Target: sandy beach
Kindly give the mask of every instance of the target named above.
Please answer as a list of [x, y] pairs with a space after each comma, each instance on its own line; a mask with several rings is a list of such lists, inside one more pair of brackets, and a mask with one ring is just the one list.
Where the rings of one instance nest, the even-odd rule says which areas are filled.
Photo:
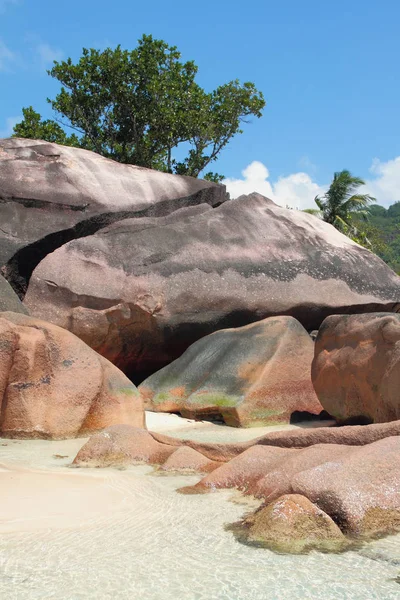
[[[0, 446], [0, 475], [1, 489], [6, 491], [3, 497], [0, 515], [0, 533], [28, 532], [51, 529], [67, 529], [73, 527], [80, 527], [95, 523], [98, 518], [106, 519], [121, 513], [122, 519], [127, 498], [114, 483], [115, 472], [111, 470], [80, 469], [68, 468], [73, 459], [88, 438], [55, 441], [36, 440], [28, 441], [3, 439]], [[171, 414], [152, 413], [148, 412], [146, 418], [148, 429], [180, 437], [187, 437], [217, 439], [225, 436], [230, 439], [246, 440], [278, 428], [233, 429], [206, 421], [194, 421]], [[144, 471], [151, 471], [151, 467], [143, 466]]]

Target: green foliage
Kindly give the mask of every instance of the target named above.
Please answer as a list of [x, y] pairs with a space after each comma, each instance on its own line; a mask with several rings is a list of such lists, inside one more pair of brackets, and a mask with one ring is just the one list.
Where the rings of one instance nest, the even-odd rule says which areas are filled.
[[400, 274], [400, 202], [396, 202], [386, 210], [384, 207], [377, 205], [371, 206], [369, 218], [367, 222], [354, 219], [354, 225], [358, 233], [354, 236], [355, 241], [370, 249], [386, 262], [394, 271]]
[[208, 172], [203, 177], [203, 179], [216, 183], [219, 183], [225, 178], [224, 175], [222, 175], [218, 173]]
[[390, 219], [396, 219], [397, 224], [400, 220], [400, 202], [396, 202], [388, 208], [387, 213], [387, 217]]
[[[215, 159], [235, 134], [242, 133], [241, 125], [251, 116], [261, 117], [265, 102], [262, 94], [249, 81], [241, 85], [238, 80], [225, 83], [209, 94], [196, 83], [197, 67], [193, 61], [181, 62], [181, 55], [177, 48], [145, 34], [132, 52], [119, 47], [105, 50], [83, 49], [83, 53], [76, 65], [70, 60], [55, 63], [49, 74], [61, 83], [61, 90], [54, 100], [48, 100], [63, 126], [72, 128], [78, 135], [68, 136], [56, 121], [42, 121], [32, 108], [24, 109], [24, 121], [15, 127], [14, 134], [24, 137], [36, 137], [65, 144], [78, 145], [117, 161], [196, 177]], [[189, 147], [186, 158], [178, 162], [173, 158], [173, 151], [181, 144]], [[221, 181], [222, 175], [208, 172], [206, 176], [211, 181]]]
[[30, 107], [22, 109], [24, 120], [20, 123], [15, 125], [13, 135], [17, 137], [36, 139], [72, 146], [79, 146], [80, 142], [78, 138], [75, 134], [68, 136], [62, 127], [56, 122], [52, 120], [42, 120], [40, 114], [35, 111], [31, 105]]
[[308, 209], [303, 209], [302, 212], [303, 212], [314, 215], [319, 216], [321, 214], [319, 209], [316, 209], [310, 208]]
[[367, 218], [369, 213], [369, 204], [375, 201], [375, 198], [367, 194], [359, 194], [355, 193], [357, 189], [366, 183], [362, 179], [354, 176], [347, 170], [343, 170], [334, 174], [333, 180], [328, 190], [324, 196], [314, 198], [320, 212], [322, 219], [346, 234], [352, 229], [351, 219], [356, 213], [358, 217]]
[[379, 205], [370, 205], [376, 199], [366, 194], [357, 194], [356, 191], [359, 186], [364, 185], [364, 181], [357, 177], [352, 176], [348, 170], [335, 173], [331, 186], [324, 196], [315, 198], [318, 209], [308, 209], [304, 211], [318, 216], [335, 227], [355, 241], [378, 255], [383, 260], [396, 272], [400, 274], [400, 202], [395, 203], [387, 209]]

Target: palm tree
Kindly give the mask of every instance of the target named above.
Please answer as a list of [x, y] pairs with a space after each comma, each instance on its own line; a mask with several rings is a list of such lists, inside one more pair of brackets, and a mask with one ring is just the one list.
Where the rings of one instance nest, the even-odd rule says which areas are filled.
[[343, 170], [334, 174], [334, 178], [327, 192], [322, 197], [316, 196], [314, 200], [319, 209], [319, 214], [323, 220], [331, 224], [336, 228], [344, 233], [354, 231], [354, 227], [352, 223], [352, 217], [355, 216], [362, 219], [367, 219], [369, 214], [369, 204], [377, 200], [368, 194], [357, 194], [356, 190], [365, 183], [361, 178], [355, 177], [347, 170]]

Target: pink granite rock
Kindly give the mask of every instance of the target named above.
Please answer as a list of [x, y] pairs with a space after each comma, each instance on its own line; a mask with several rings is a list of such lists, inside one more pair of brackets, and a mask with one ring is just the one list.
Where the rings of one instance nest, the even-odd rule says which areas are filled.
[[143, 404], [136, 388], [123, 373], [70, 332], [56, 326], [22, 314], [3, 312], [0, 316], [0, 434], [10, 437], [59, 439], [84, 435], [117, 423], [125, 423], [144, 428], [144, 415]]
[[327, 411], [339, 421], [359, 421], [379, 423], [399, 420], [400, 413], [400, 314], [386, 313], [374, 313], [361, 315], [337, 315], [327, 318], [320, 329], [316, 342], [312, 373], [313, 383], [321, 403]]

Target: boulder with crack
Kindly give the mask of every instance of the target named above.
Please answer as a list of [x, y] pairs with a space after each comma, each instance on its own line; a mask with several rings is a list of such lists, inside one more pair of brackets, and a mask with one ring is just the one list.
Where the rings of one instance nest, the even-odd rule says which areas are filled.
[[295, 317], [308, 330], [318, 328], [325, 317], [333, 313], [348, 313], [397, 310], [400, 294], [400, 278], [380, 259], [313, 215], [282, 208], [257, 193], [223, 203], [215, 208], [205, 206], [182, 209], [166, 217], [122, 220], [85, 238], [72, 241], [47, 256], [33, 272], [24, 302], [32, 313], [69, 329], [139, 382], [181, 355], [193, 342], [220, 329], [238, 327], [272, 316], [287, 315]]
[[0, 140], [0, 268], [22, 298], [33, 270], [45, 256], [69, 241], [92, 234], [109, 224], [127, 217], [160, 216], [168, 214], [180, 208], [204, 203], [214, 205], [225, 201], [227, 197], [224, 186], [195, 178], [172, 175], [149, 169], [119, 163], [89, 151], [37, 140], [12, 138]]

